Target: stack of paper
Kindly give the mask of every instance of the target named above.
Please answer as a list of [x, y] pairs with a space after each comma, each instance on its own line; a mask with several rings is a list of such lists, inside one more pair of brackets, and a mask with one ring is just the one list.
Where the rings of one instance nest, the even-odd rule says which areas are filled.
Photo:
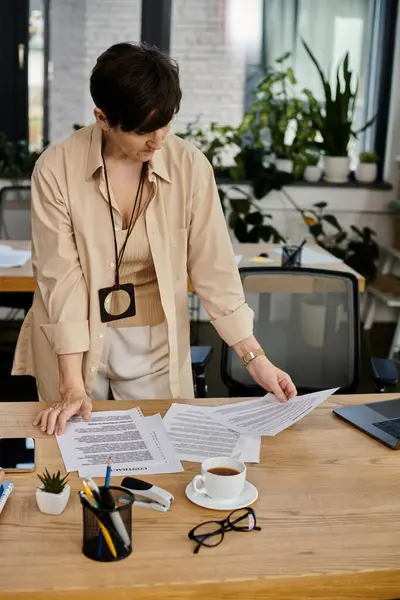
[[144, 418], [139, 408], [129, 410], [94, 412], [90, 421], [85, 421], [76, 416], [67, 423], [64, 435], [56, 436], [67, 472], [78, 471], [80, 477], [104, 477], [108, 458], [111, 457], [113, 462], [112, 475], [118, 476], [140, 474], [169, 473], [184, 471], [182, 466], [167, 435], [163, 422], [159, 414]]
[[260, 462], [260, 436], [253, 433], [243, 435], [212, 418], [214, 409], [210, 407], [204, 407], [180, 404], [172, 404], [164, 418], [164, 423], [172, 444], [179, 459], [194, 462], [201, 462], [210, 457], [227, 456], [247, 462]]
[[295, 397], [286, 403], [282, 403], [272, 394], [268, 394], [264, 397], [239, 403], [231, 404], [220, 407], [212, 408], [210, 415], [217, 422], [241, 434], [255, 434], [269, 436], [274, 436], [295, 423], [301, 419], [338, 390], [340, 388], [336, 388]]
[[8, 268], [21, 266], [25, 264], [31, 257], [31, 251], [19, 250], [13, 249], [11, 246], [0, 244], [0, 268]]

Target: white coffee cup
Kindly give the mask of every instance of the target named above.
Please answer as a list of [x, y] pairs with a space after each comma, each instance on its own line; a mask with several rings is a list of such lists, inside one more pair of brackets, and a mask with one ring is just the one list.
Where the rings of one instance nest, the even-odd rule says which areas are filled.
[[[205, 460], [202, 464], [201, 469], [201, 474], [194, 477], [192, 484], [195, 492], [200, 495], [206, 495], [216, 500], [223, 500], [237, 498], [243, 491], [246, 479], [246, 465], [238, 460], [228, 457], [217, 457]], [[228, 474], [229, 471], [234, 471], [236, 474]]]

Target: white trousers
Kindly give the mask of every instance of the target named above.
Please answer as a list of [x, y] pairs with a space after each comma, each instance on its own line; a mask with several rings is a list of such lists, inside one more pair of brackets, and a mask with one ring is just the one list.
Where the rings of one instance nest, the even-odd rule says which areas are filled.
[[163, 399], [171, 399], [169, 376], [169, 354], [167, 324], [165, 322], [158, 325], [120, 328], [108, 327], [106, 335], [98, 372], [94, 380], [91, 398], [95, 400], [113, 399], [118, 400]]

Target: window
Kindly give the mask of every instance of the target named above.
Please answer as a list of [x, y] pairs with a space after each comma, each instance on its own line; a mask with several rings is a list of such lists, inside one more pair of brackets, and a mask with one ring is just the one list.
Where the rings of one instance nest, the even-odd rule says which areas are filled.
[[[385, 7], [390, 0], [299, 0], [260, 0], [263, 15], [261, 23], [261, 38], [258, 64], [271, 64], [280, 56], [289, 51], [292, 55], [292, 63], [298, 82], [299, 93], [305, 87], [310, 89], [318, 100], [323, 101], [324, 95], [318, 74], [305, 51], [301, 39], [306, 41], [321, 65], [324, 72], [328, 74], [333, 85], [338, 62], [348, 50], [350, 57], [350, 66], [354, 73], [353, 85], [357, 84], [355, 74], [358, 74], [358, 93], [355, 112], [355, 130], [360, 128], [377, 113], [379, 97], [381, 57], [387, 14]], [[376, 123], [354, 141], [350, 149], [351, 165], [353, 169], [356, 165], [359, 151], [365, 149], [375, 149]], [[248, 64], [247, 91], [247, 106], [251, 95], [249, 93], [254, 86], [254, 73], [257, 63], [252, 61]]]
[[41, 150], [43, 143], [43, 108], [44, 86], [44, 77], [45, 73], [44, 64], [44, 16], [41, 0], [31, 0], [30, 5], [29, 30], [28, 74], [28, 109], [29, 131], [29, 145], [32, 150]]

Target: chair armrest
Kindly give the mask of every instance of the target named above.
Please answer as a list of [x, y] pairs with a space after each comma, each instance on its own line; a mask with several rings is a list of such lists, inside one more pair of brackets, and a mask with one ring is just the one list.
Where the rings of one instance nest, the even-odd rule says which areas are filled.
[[388, 385], [396, 385], [398, 381], [398, 377], [399, 373], [396, 364], [392, 360], [374, 357], [371, 357], [371, 363], [372, 375], [377, 389], [382, 390]]
[[211, 360], [213, 352], [213, 348], [210, 346], [191, 346], [191, 360], [192, 368], [195, 372], [200, 371], [204, 371], [205, 367], [208, 365]]

